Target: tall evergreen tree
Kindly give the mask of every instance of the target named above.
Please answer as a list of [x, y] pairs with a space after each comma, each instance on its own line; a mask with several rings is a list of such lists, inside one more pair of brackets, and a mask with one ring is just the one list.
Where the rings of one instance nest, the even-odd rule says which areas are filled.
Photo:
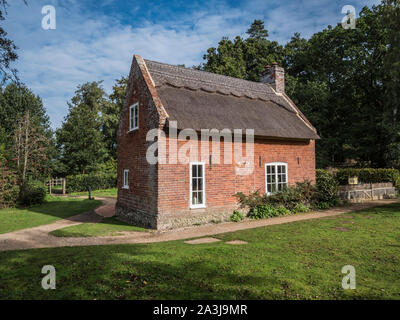
[[103, 108], [108, 102], [100, 81], [88, 83], [78, 86], [74, 96], [69, 104], [69, 113], [65, 118], [61, 128], [56, 131], [58, 145], [61, 153], [60, 162], [64, 166], [65, 170], [64, 174], [71, 174], [88, 173], [96, 170], [99, 165], [102, 164], [107, 157], [107, 152], [102, 131], [102, 125], [101, 112]]

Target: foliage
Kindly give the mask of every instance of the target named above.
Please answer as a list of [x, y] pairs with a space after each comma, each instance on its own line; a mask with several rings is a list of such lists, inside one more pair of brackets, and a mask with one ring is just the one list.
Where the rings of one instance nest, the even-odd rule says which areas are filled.
[[239, 204], [241, 208], [247, 208], [251, 211], [255, 209], [257, 206], [261, 205], [266, 202], [267, 195], [261, 195], [259, 190], [257, 190], [247, 195], [243, 194], [245, 193], [240, 192], [236, 193], [235, 196], [238, 200]]
[[255, 208], [249, 212], [248, 216], [252, 219], [261, 219], [273, 217], [278, 216], [280, 212], [279, 212], [277, 208], [271, 205], [266, 204], [263, 204], [259, 205]]
[[338, 183], [336, 179], [335, 175], [325, 170], [317, 169], [316, 172], [316, 193], [315, 198], [316, 202], [331, 202], [335, 201], [338, 197]]
[[309, 206], [308, 208], [305, 204], [301, 203], [297, 203], [292, 210], [293, 213], [301, 213], [308, 212], [310, 211]]
[[264, 71], [264, 66], [275, 61], [286, 69], [286, 91], [316, 128], [321, 138], [316, 143], [316, 158], [318, 167], [336, 166], [351, 161], [363, 166], [400, 168], [400, 133], [398, 118], [398, 108], [400, 104], [400, 27], [399, 23], [400, 5], [398, 0], [384, 0], [382, 4], [362, 9], [356, 22], [356, 30], [346, 30], [340, 25], [330, 26], [306, 39], [296, 33], [284, 47], [268, 39], [268, 33], [262, 21], [256, 19], [247, 32], [248, 38], [244, 39], [238, 35], [232, 40], [223, 37], [216, 48], [209, 48], [204, 56], [204, 63], [197, 67], [203, 70], [258, 82], [260, 72]]
[[6, 159], [0, 154], [0, 208], [14, 207], [17, 201], [19, 195], [20, 189], [17, 183], [17, 175], [8, 167], [8, 163]]
[[345, 168], [336, 170], [336, 178], [339, 184], [343, 185], [348, 183], [348, 177], [358, 177], [359, 182], [366, 183], [392, 182], [395, 187], [398, 188], [400, 187], [400, 174], [399, 170], [393, 169], [387, 169], [365, 168]]
[[20, 184], [26, 179], [43, 179], [48, 177], [52, 170], [52, 162], [48, 161], [54, 157], [55, 145], [52, 137], [53, 133], [50, 127], [50, 121], [42, 102], [41, 98], [33, 94], [31, 90], [20, 84], [10, 83], [4, 88], [0, 89], [0, 144], [2, 151], [0, 151], [9, 162], [10, 168], [18, 174]]
[[80, 192], [87, 191], [89, 187], [93, 190], [108, 189], [116, 187], [117, 181], [117, 175], [114, 173], [95, 173], [91, 174], [83, 174], [67, 176], [66, 181], [66, 188], [68, 193], [75, 192]]
[[30, 206], [38, 204], [42, 204], [45, 200], [46, 196], [46, 187], [43, 182], [35, 180], [28, 180], [22, 185], [20, 193], [18, 200], [19, 204], [23, 205], [24, 206]]
[[61, 128], [56, 131], [58, 145], [60, 149], [60, 161], [65, 166], [67, 174], [83, 174], [93, 172], [97, 166], [106, 160], [107, 156], [107, 151], [101, 129], [102, 125], [101, 116], [101, 111], [105, 104], [109, 103], [105, 97], [105, 93], [100, 82], [85, 83], [79, 86], [69, 104], [69, 113], [64, 120]]
[[17, 119], [15, 126], [13, 138], [14, 142], [13, 149], [13, 153], [15, 158], [16, 168], [20, 178], [21, 183], [23, 186], [28, 176], [31, 178], [45, 177], [49, 177], [48, 154], [50, 143], [42, 126], [31, 116], [29, 110], [26, 113], [19, 117]]
[[243, 220], [244, 219], [244, 215], [239, 211], [235, 210], [231, 216], [230, 219], [230, 221], [235, 222], [239, 222]]
[[[11, 67], [11, 63], [17, 60], [18, 56], [16, 52], [17, 48], [13, 41], [7, 37], [7, 33], [0, 25], [0, 66], [1, 84], [4, 84], [8, 79], [13, 81], [18, 80], [17, 74], [17, 70]], [[4, 21], [7, 14], [7, 10], [8, 2], [7, 0], [0, 0], [0, 21]], [[27, 0], [23, 0], [24, 3], [27, 4]]]

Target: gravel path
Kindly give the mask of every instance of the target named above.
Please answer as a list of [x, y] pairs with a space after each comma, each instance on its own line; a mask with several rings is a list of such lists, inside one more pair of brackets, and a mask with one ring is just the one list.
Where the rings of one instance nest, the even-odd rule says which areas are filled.
[[0, 235], [0, 251], [71, 246], [105, 245], [110, 244], [148, 243], [187, 239], [208, 236], [223, 233], [266, 226], [319, 218], [334, 216], [354, 211], [392, 203], [399, 202], [400, 199], [387, 199], [355, 204], [323, 211], [314, 211], [306, 214], [286, 216], [260, 220], [246, 220], [239, 223], [230, 222], [224, 223], [190, 227], [160, 232], [125, 232], [121, 235], [117, 236], [87, 237], [79, 237], [75, 238], [67, 237], [57, 237], [47, 234], [54, 230], [86, 222], [99, 222], [105, 217], [114, 216], [114, 211], [115, 199], [105, 198], [96, 198], [103, 201], [104, 205], [98, 208], [93, 212], [80, 214], [67, 219], [60, 220], [54, 223], [33, 228], [25, 229]]

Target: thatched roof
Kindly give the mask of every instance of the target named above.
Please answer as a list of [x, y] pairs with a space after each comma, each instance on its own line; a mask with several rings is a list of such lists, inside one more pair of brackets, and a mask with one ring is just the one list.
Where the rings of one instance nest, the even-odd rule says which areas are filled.
[[145, 60], [147, 68], [153, 80], [159, 97], [168, 115], [168, 119], [177, 121], [178, 129], [191, 128], [196, 130], [211, 129], [254, 129], [255, 135], [272, 138], [303, 139], [319, 139], [316, 131], [300, 111], [286, 95], [277, 95], [268, 84], [249, 81], [181, 67]]

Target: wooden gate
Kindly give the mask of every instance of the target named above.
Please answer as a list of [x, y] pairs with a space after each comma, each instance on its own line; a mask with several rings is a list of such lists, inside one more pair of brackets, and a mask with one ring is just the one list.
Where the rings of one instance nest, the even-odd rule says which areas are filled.
[[62, 193], [63, 195], [66, 194], [66, 179], [64, 178], [53, 178], [47, 182], [47, 186], [49, 194], [54, 193], [60, 194]]

